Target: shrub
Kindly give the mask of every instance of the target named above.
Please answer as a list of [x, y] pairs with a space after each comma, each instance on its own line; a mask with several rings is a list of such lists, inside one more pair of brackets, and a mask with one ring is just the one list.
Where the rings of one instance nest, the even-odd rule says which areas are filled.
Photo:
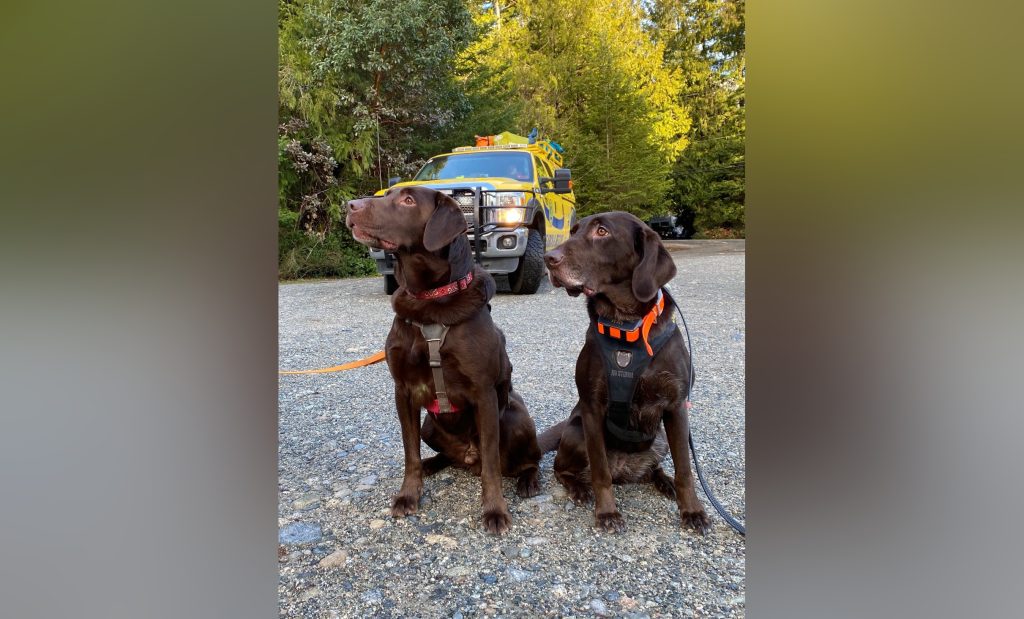
[[718, 227], [701, 231], [694, 234], [692, 238], [697, 239], [741, 239], [745, 238], [745, 228], [734, 228]]
[[353, 240], [346, 229], [342, 226], [324, 234], [308, 233], [299, 228], [299, 213], [280, 208], [279, 213], [279, 279], [293, 279], [311, 277], [346, 277], [371, 275], [376, 273], [373, 260], [369, 256], [366, 248]]

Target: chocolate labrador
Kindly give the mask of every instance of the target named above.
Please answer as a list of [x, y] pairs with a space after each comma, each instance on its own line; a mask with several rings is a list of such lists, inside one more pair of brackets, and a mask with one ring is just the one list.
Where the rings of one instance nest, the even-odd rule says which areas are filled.
[[[657, 234], [640, 220], [625, 212], [609, 212], [586, 217], [572, 227], [570, 239], [544, 256], [553, 286], [565, 288], [570, 296], [586, 295], [591, 324], [577, 362], [575, 376], [579, 399], [568, 419], [545, 431], [539, 439], [543, 452], [558, 450], [554, 464], [555, 475], [576, 503], [594, 499], [597, 526], [608, 531], [621, 531], [626, 527], [612, 493], [611, 484], [651, 481], [658, 491], [677, 502], [683, 524], [703, 533], [710, 523], [697, 497], [688, 456], [688, 418], [685, 404], [690, 382], [690, 359], [679, 330], [671, 319], [672, 298], [662, 288], [676, 274], [676, 267]], [[659, 464], [670, 449], [674, 464], [675, 480], [670, 479]]]
[[[384, 196], [349, 201], [346, 224], [355, 239], [366, 246], [395, 252], [397, 263], [395, 275], [399, 286], [391, 301], [396, 315], [386, 342], [386, 359], [395, 383], [395, 397], [405, 451], [405, 473], [401, 488], [393, 501], [391, 511], [394, 518], [416, 513], [424, 479], [450, 465], [467, 469], [481, 477], [484, 527], [497, 535], [508, 530], [511, 520], [502, 490], [501, 476], [517, 477], [517, 495], [525, 498], [539, 493], [538, 468], [541, 455], [533, 422], [520, 396], [513, 390], [504, 334], [493, 324], [488, 303], [496, 291], [493, 278], [474, 263], [466, 234], [467, 222], [457, 203], [449, 196], [423, 186], [390, 189]], [[421, 461], [420, 438], [438, 454]], [[420, 427], [420, 409], [429, 410]]]

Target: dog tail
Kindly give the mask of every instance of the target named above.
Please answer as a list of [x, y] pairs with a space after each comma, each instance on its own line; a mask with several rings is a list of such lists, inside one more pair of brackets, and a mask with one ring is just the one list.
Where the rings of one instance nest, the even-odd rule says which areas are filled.
[[538, 443], [542, 453], [554, 451], [558, 448], [563, 431], [569, 420], [564, 420], [546, 430], [538, 437]]

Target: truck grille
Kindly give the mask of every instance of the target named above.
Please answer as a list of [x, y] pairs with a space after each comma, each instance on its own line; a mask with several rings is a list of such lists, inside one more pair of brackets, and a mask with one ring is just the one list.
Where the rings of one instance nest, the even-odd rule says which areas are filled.
[[473, 190], [469, 189], [454, 189], [451, 195], [459, 204], [461, 210], [466, 217], [467, 221], [471, 226], [475, 225], [474, 216], [474, 207], [475, 195]]

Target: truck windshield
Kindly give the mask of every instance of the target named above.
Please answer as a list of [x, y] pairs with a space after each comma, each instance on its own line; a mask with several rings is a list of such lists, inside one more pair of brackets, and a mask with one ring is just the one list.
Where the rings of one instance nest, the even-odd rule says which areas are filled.
[[533, 181], [532, 157], [529, 153], [509, 152], [480, 152], [437, 157], [428, 161], [415, 177], [415, 181], [445, 180], [449, 179], [502, 177], [523, 181]]

